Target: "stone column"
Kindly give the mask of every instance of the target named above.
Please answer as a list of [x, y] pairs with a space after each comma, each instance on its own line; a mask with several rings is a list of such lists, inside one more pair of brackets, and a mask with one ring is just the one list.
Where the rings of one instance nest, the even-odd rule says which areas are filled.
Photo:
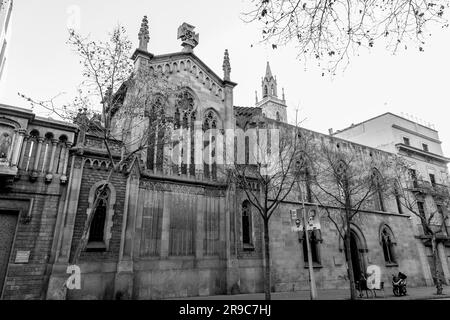
[[[166, 133], [165, 131], [165, 139], [169, 140], [165, 140], [163, 150], [163, 169], [165, 174], [170, 175], [172, 174], [173, 156], [173, 143], [172, 139], [173, 127], [173, 121], [168, 121]], [[171, 137], [167, 137], [167, 132], [169, 132]]]
[[210, 198], [200, 194], [201, 195], [197, 195], [197, 203], [196, 226], [196, 240], [195, 253], [196, 259], [202, 259], [204, 251], [204, 239], [206, 238], [204, 224], [204, 220], [207, 204], [209, 204]]
[[54, 160], [56, 152], [57, 147], [58, 139], [52, 139], [51, 141], [52, 145], [52, 149], [50, 159], [50, 161], [46, 177], [46, 181], [49, 182], [52, 180], [54, 171]]
[[40, 159], [42, 147], [44, 140], [44, 138], [43, 137], [39, 137], [37, 140], [38, 143], [37, 148], [33, 170], [36, 171], [38, 171], [39, 166], [40, 162]]
[[139, 192], [139, 179], [138, 174], [132, 173], [127, 180], [127, 185], [125, 199], [121, 240], [117, 270], [114, 289], [116, 295], [120, 294], [123, 299], [133, 299], [133, 245], [136, 227], [137, 210], [138, 206]]
[[194, 158], [195, 174], [196, 178], [201, 180], [203, 177], [203, 137], [202, 122], [200, 121], [195, 121], [194, 126]]
[[192, 133], [191, 123], [189, 120], [187, 125], [186, 142], [186, 153], [185, 151], [186, 157], [186, 174], [189, 178], [190, 174], [190, 168], [192, 164], [190, 163], [191, 157], [191, 131]]
[[71, 166], [71, 176], [64, 201], [64, 206], [61, 215], [61, 229], [57, 239], [55, 239], [56, 245], [55, 262], [52, 269], [52, 273], [50, 277], [47, 294], [47, 299], [51, 300], [58, 299], [65, 299], [64, 283], [68, 277], [67, 270], [72, 242], [76, 216], [83, 173], [84, 160], [74, 157], [73, 156]]
[[25, 164], [24, 162], [25, 160], [25, 155], [26, 149], [29, 139], [30, 136], [26, 134], [25, 135], [23, 139], [22, 147], [19, 162], [19, 168], [22, 169], [26, 169], [24, 168]]
[[67, 181], [67, 175], [66, 177], [68, 163], [69, 155], [69, 151], [72, 146], [72, 142], [67, 142], [66, 145], [66, 147], [64, 151], [64, 161], [62, 170], [62, 174], [60, 178], [60, 182], [64, 185]]
[[37, 150], [36, 152], [35, 159], [31, 174], [30, 175], [30, 180], [35, 182], [38, 176], [38, 170], [40, 162], [40, 158], [41, 154], [42, 146], [44, 139], [43, 137], [39, 137], [38, 139], [37, 137]]
[[12, 156], [11, 165], [15, 167], [16, 166], [18, 166], [19, 162], [19, 156], [24, 139], [24, 138], [26, 134], [26, 130], [24, 129], [18, 129], [16, 135], [17, 133], [15, 141], [13, 154]]
[[159, 120], [158, 118], [156, 119], [155, 132], [154, 144], [153, 165], [153, 171], [156, 175], [157, 172], [157, 168], [158, 152], [158, 146], [159, 124]]
[[164, 192], [164, 198], [163, 213], [162, 222], [161, 245], [161, 259], [165, 259], [167, 258], [169, 254], [170, 234], [170, 223], [171, 199], [171, 195], [168, 191]]
[[45, 168], [47, 163], [48, 151], [50, 143], [48, 140], [46, 144], [45, 144], [43, 160], [41, 171], [43, 173], [45, 173]]

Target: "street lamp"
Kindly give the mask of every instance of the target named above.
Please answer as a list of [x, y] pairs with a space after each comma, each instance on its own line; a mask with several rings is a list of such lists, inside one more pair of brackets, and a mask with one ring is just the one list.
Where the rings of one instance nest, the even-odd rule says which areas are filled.
[[[313, 266], [311, 247], [309, 240], [309, 236], [307, 228], [307, 224], [306, 211], [304, 197], [301, 186], [299, 181], [297, 181], [299, 192], [300, 193], [299, 200], [301, 201], [302, 207], [301, 211], [302, 211], [303, 226], [303, 230], [305, 237], [304, 241], [306, 241], [307, 251], [307, 256], [309, 273], [310, 283], [310, 294], [311, 300], [317, 299], [317, 292], [314, 275]], [[302, 241], [301, 237], [301, 233], [302, 232], [298, 231], [299, 243]], [[297, 218], [298, 216], [298, 210], [297, 211]]]

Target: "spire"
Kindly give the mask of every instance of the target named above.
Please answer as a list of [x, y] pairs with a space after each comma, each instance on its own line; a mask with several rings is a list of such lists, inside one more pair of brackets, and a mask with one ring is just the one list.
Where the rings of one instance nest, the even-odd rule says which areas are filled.
[[149, 33], [148, 21], [147, 16], [144, 16], [143, 20], [142, 21], [140, 31], [138, 35], [139, 43], [139, 49], [145, 51], [149, 50], [148, 49], [148, 45], [149, 41], [150, 38]]
[[272, 74], [270, 66], [269, 61], [267, 61], [266, 69], [266, 73], [265, 77], [269, 80], [272, 76]]
[[231, 66], [230, 63], [228, 51], [226, 48], [225, 50], [223, 63], [224, 79], [226, 81], [230, 81]]
[[285, 97], [284, 86], [282, 89], [282, 100], [285, 101]]
[[269, 62], [267, 61], [265, 77], [262, 80], [262, 97], [265, 98], [271, 96], [277, 98], [277, 83], [276, 78], [273, 77], [270, 66]]

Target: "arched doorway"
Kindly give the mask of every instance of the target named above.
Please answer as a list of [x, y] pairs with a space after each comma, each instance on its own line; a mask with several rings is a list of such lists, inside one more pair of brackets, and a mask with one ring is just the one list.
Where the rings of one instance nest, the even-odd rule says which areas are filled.
[[353, 268], [354, 280], [359, 281], [366, 270], [365, 257], [364, 255], [367, 250], [366, 249], [364, 239], [361, 239], [359, 235], [352, 229], [350, 235], [350, 247], [352, 264]]
[[364, 269], [361, 262], [360, 251], [359, 249], [357, 236], [352, 230], [351, 234], [350, 243], [351, 257], [353, 269], [354, 276], [354, 280], [357, 281], [361, 278], [362, 273], [365, 268]]

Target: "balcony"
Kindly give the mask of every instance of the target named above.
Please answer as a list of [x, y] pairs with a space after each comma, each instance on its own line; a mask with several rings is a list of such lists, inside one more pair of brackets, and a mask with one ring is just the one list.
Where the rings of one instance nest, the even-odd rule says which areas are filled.
[[449, 189], [449, 187], [445, 185], [434, 183], [436, 184], [432, 184], [431, 192], [432, 196], [436, 198], [441, 200], [446, 199], [450, 196]]
[[[431, 225], [430, 226], [431, 230], [436, 233], [436, 241], [444, 243], [446, 246], [450, 246], [450, 237], [449, 235], [450, 231], [450, 227], [444, 225], [444, 226], [433, 224]], [[421, 239], [424, 243], [425, 245], [430, 246], [431, 246], [431, 241], [432, 235], [425, 232], [425, 226], [421, 224], [417, 225], [418, 234], [415, 238]]]
[[415, 193], [418, 193], [426, 195], [427, 194], [432, 194], [433, 187], [432, 186], [430, 182], [424, 180], [418, 179], [412, 179], [414, 180], [407, 181], [407, 186], [409, 190]]
[[18, 171], [17, 166], [11, 166], [10, 161], [4, 158], [0, 158], [0, 186], [6, 186], [12, 183], [17, 174]]

